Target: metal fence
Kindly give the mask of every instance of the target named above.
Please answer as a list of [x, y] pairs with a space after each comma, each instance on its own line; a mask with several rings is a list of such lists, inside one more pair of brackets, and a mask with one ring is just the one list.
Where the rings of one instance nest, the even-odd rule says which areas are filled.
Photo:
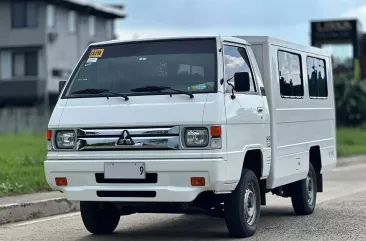
[[28, 132], [29, 133], [41, 133], [45, 131], [47, 127], [47, 124], [49, 119], [46, 115], [44, 105], [40, 106], [24, 107], [0, 107], [0, 134], [16, 134]]

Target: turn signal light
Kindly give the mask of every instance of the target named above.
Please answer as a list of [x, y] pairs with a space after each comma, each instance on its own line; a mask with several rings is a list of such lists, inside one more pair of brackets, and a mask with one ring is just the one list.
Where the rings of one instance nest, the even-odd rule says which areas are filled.
[[210, 128], [211, 134], [211, 136], [214, 137], [221, 137], [222, 133], [221, 126], [213, 126]]
[[191, 177], [191, 185], [194, 186], [205, 186], [205, 178], [203, 177]]
[[50, 141], [52, 138], [52, 130], [47, 130], [46, 135], [47, 140]]
[[55, 182], [57, 186], [67, 186], [68, 184], [67, 178], [55, 178]]

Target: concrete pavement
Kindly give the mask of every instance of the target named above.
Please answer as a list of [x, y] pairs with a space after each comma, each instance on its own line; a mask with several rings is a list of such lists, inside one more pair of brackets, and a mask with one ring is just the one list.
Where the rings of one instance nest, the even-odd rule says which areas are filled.
[[[366, 240], [366, 164], [339, 167], [325, 177], [325, 192], [318, 194], [318, 203], [315, 213], [309, 216], [295, 216], [292, 209], [290, 199], [285, 199], [268, 194], [268, 205], [262, 208], [261, 222], [260, 227], [255, 236], [246, 240], [272, 240], [276, 241], [301, 240], [344, 241], [348, 240], [357, 241]], [[110, 236], [93, 236], [86, 231], [82, 223], [79, 213], [75, 213], [24, 222], [0, 226], [0, 240], [15, 241], [46, 240], [85, 241], [104, 240], [108, 241], [127, 240], [145, 241], [156, 240], [228, 240], [228, 235], [224, 220], [203, 216], [152, 214], [139, 214], [123, 217], [114, 235]]]

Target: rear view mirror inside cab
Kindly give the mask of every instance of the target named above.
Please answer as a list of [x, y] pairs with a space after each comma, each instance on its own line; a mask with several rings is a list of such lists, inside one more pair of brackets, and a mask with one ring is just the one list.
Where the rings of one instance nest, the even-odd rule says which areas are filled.
[[247, 72], [236, 72], [234, 76], [234, 80], [235, 90], [237, 92], [245, 92], [250, 90], [250, 80], [249, 73]]

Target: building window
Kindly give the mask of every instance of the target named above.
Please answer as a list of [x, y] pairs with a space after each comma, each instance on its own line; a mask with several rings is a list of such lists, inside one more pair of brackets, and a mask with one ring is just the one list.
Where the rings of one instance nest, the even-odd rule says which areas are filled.
[[38, 74], [38, 56], [37, 52], [27, 52], [29, 53], [25, 53], [25, 75], [28, 76], [37, 76]]
[[68, 28], [70, 33], [74, 33], [76, 30], [76, 12], [74, 11], [70, 11], [68, 17]]
[[56, 21], [56, 9], [54, 5], [47, 5], [47, 12], [46, 10], [47, 18], [47, 26], [48, 28], [52, 28], [55, 27]]
[[35, 1], [15, 0], [17, 1], [12, 1], [11, 11], [12, 19], [12, 28], [20, 28], [33, 27], [37, 27], [38, 25], [38, 3]]
[[0, 79], [3, 80], [8, 80], [12, 78], [12, 52], [9, 50], [2, 50], [4, 51], [0, 51]]
[[107, 20], [106, 23], [106, 27], [107, 37], [109, 38], [113, 38], [113, 21], [111, 20]]
[[94, 36], [95, 34], [95, 16], [89, 16], [89, 34], [90, 36]]
[[12, 56], [13, 60], [12, 59], [13, 71], [13, 76], [16, 77], [33, 76], [37, 76], [38, 74], [38, 54], [35, 50], [30, 52], [14, 52]]
[[279, 51], [278, 54], [279, 77], [280, 87], [280, 92], [282, 97], [287, 98], [285, 97], [299, 98], [304, 96], [304, 91], [302, 74], [301, 59], [300, 55], [293, 53], [283, 51]]
[[13, 76], [16, 77], [20, 77], [25, 76], [25, 61], [24, 54], [20, 53], [14, 53], [13, 56]]
[[235, 73], [240, 72], [248, 72], [250, 75], [250, 92], [256, 92], [256, 88], [248, 56], [245, 49], [240, 47], [235, 46], [225, 45], [224, 47], [224, 51], [225, 73], [225, 81], [233, 77]]
[[52, 76], [58, 78], [64, 79], [68, 79], [71, 74], [71, 71], [62, 69], [52, 69]]
[[327, 80], [326, 70], [325, 65], [325, 61], [326, 60], [317, 58], [311, 57], [307, 57], [307, 72], [308, 76], [309, 94], [310, 97], [328, 97]]

